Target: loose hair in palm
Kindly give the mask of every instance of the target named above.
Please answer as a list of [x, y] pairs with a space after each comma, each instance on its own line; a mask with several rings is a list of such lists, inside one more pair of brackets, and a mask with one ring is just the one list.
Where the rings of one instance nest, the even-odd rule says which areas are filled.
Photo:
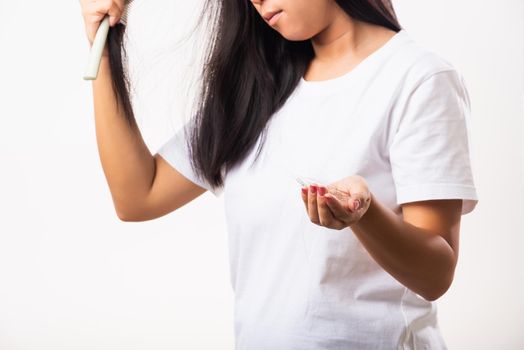
[[[286, 39], [268, 25], [248, 0], [206, 0], [198, 22], [199, 26], [204, 18], [211, 27], [211, 34], [205, 54], [201, 78], [202, 84], [193, 109], [195, 113], [188, 128], [187, 141], [193, 168], [198, 176], [215, 188], [223, 186], [224, 176], [228, 170], [243, 160], [257, 143], [258, 138], [262, 137], [255, 159], [260, 153], [266, 134], [266, 126], [272, 115], [282, 107], [299, 82], [314, 54], [310, 40], [292, 41]], [[130, 100], [129, 81], [125, 67], [125, 49], [123, 43], [125, 26], [118, 24], [109, 29], [108, 43], [113, 89], [130, 125], [137, 127]], [[390, 0], [334, 0], [351, 18], [385, 27], [398, 32], [401, 28]]]

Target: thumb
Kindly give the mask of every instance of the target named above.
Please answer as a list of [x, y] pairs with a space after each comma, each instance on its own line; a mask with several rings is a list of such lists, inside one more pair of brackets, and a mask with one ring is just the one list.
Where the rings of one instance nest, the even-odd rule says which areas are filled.
[[353, 191], [351, 194], [351, 196], [348, 200], [348, 206], [354, 210], [358, 210], [364, 207], [365, 204], [370, 201], [370, 196], [368, 192], [364, 192], [364, 191], [357, 192]]
[[362, 202], [363, 200], [359, 198], [353, 200], [352, 205], [353, 210], [355, 210], [355, 211], [361, 208], [362, 206]]
[[119, 21], [121, 19], [115, 16], [110, 16], [110, 26], [112, 27], [118, 23]]

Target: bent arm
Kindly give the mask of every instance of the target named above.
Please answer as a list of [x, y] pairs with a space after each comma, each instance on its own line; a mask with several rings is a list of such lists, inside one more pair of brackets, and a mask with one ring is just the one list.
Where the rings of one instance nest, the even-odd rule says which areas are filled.
[[132, 206], [144, 198], [151, 187], [155, 171], [155, 165], [153, 157], [144, 142], [139, 130], [130, 126], [123, 114], [123, 107], [117, 108], [117, 100], [112, 87], [109, 60], [108, 56], [103, 55], [97, 79], [92, 82], [95, 118], [95, 125], [98, 150], [104, 173], [109, 186], [116, 211], [119, 216], [125, 216]]
[[96, 136], [99, 155], [105, 176], [108, 183], [117, 215], [123, 221], [145, 221], [154, 219], [169, 213], [184, 205], [206, 191], [186, 178], [158, 155], [153, 156], [144, 141], [138, 128], [130, 126], [123, 114], [123, 108], [117, 108], [117, 100], [112, 87], [109, 60], [107, 56], [103, 55], [97, 79], [92, 82], [94, 103]]
[[404, 218], [400, 218], [392, 211], [371, 194], [371, 203], [368, 210], [359, 221], [350, 226], [353, 231], [374, 259], [389, 273], [396, 279], [407, 287], [427, 300], [433, 301], [443, 295], [452, 283], [458, 254], [458, 239], [462, 200], [435, 200], [410, 203], [403, 206]]

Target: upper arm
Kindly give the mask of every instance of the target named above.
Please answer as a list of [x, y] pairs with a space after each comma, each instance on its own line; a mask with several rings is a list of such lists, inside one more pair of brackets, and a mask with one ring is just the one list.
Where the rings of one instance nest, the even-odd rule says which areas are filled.
[[202, 194], [208, 190], [195, 184], [184, 176], [167, 162], [159, 153], [154, 155], [155, 167], [155, 175], [150, 189], [146, 197], [139, 206], [136, 206], [136, 212], [128, 216], [124, 221], [145, 221], [154, 219], [165, 215], [183, 206]]
[[462, 199], [441, 199], [437, 200], [427, 200], [405, 203], [401, 204], [404, 221], [418, 227], [432, 232], [441, 236], [446, 240], [453, 250], [455, 255], [455, 261], [458, 257], [460, 224], [462, 205]]
[[[400, 108], [392, 115], [392, 129], [388, 152], [392, 176], [394, 181], [397, 203], [414, 203], [409, 206], [432, 205], [431, 203], [421, 201], [448, 199], [463, 200], [462, 214], [467, 214], [473, 210], [478, 200], [471, 166], [468, 123], [470, 116], [469, 98], [463, 80], [455, 69], [437, 72], [424, 79], [407, 93], [399, 103]], [[435, 210], [440, 212], [444, 209], [441, 202]], [[457, 201], [456, 206], [460, 206]]]

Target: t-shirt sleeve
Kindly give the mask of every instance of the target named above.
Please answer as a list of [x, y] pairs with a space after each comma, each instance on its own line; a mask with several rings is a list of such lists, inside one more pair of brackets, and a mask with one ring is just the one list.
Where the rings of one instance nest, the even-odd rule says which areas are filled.
[[189, 134], [188, 124], [186, 124], [174, 133], [160, 148], [157, 153], [186, 178], [199, 186], [209, 191], [217, 197], [223, 193], [223, 186], [213, 188], [207, 180], [198, 176], [192, 167], [189, 150], [187, 142]]
[[468, 131], [468, 120], [470, 116], [470, 101], [462, 76], [455, 70], [448, 70], [435, 73], [424, 79], [410, 94], [403, 109], [398, 126], [389, 147], [389, 155], [397, 197], [397, 204], [416, 201], [436, 199], [463, 199], [462, 216], [474, 210], [478, 200], [473, 177], [469, 152], [470, 138]]

